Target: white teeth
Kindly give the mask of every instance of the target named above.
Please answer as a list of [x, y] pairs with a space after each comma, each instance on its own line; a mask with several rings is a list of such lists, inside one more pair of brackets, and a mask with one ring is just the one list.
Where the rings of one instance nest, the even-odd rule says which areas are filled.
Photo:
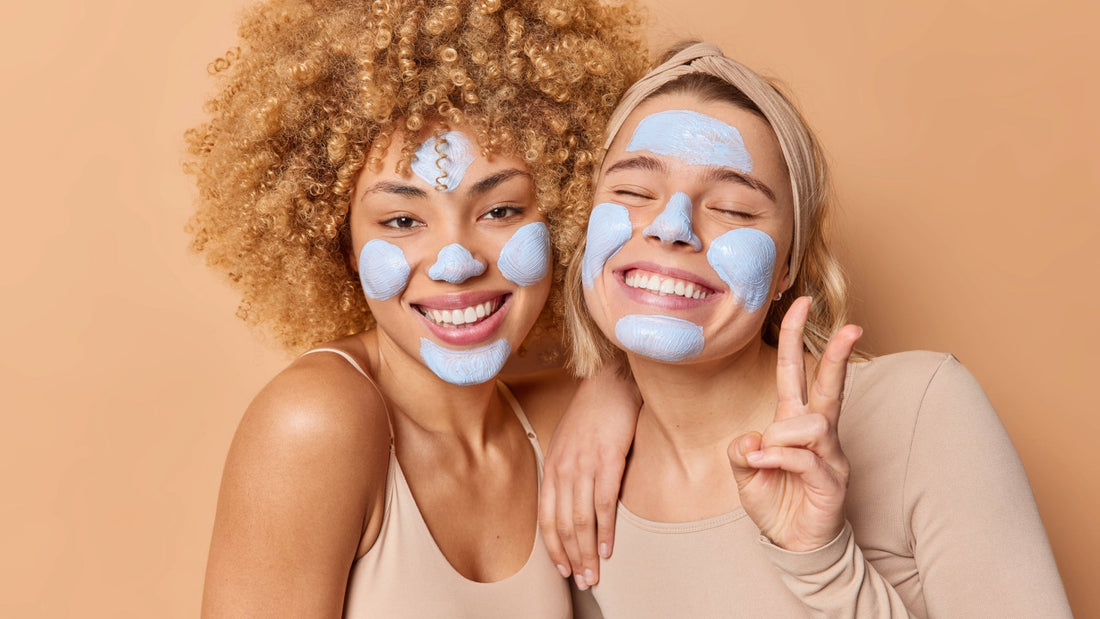
[[449, 310], [422, 309], [422, 314], [437, 324], [449, 326], [455, 326], [474, 323], [494, 313], [495, 309], [495, 301], [487, 301], [487, 302], [461, 309]]
[[624, 277], [625, 284], [633, 288], [646, 290], [664, 296], [673, 295], [695, 299], [705, 299], [708, 295], [704, 289], [692, 283], [672, 278], [663, 278], [657, 274], [649, 275], [636, 272], [632, 272]]

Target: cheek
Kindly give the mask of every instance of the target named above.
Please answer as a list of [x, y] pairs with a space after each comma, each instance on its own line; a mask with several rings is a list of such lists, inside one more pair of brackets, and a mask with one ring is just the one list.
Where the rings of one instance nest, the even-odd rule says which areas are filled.
[[365, 294], [368, 298], [381, 301], [393, 297], [404, 289], [409, 279], [410, 267], [401, 249], [395, 245], [379, 239], [374, 239], [365, 244], [360, 253], [358, 265], [361, 283]]
[[550, 271], [551, 247], [548, 227], [543, 222], [535, 222], [519, 228], [502, 249], [496, 265], [506, 279], [520, 286], [531, 286], [543, 280]]
[[612, 203], [602, 203], [593, 208], [587, 230], [586, 247], [582, 263], [582, 282], [585, 287], [591, 287], [609, 259], [631, 238], [632, 227], [626, 207]]
[[638, 354], [665, 362], [679, 362], [699, 355], [703, 350], [705, 342], [702, 327], [691, 322], [669, 316], [653, 315], [627, 315], [617, 321], [615, 327], [615, 337], [623, 348]]
[[769, 235], [759, 230], [748, 228], [742, 228], [727, 232], [714, 240], [707, 253], [708, 261], [720, 277], [730, 288], [731, 293], [749, 312], [755, 312], [765, 305], [769, 297], [772, 276], [774, 272], [776, 256], [775, 244]]

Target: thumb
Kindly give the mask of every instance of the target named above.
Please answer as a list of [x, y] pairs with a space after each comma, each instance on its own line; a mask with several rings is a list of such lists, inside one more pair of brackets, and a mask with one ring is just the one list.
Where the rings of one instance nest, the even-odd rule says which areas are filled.
[[753, 479], [759, 470], [750, 464], [747, 458], [748, 454], [760, 450], [762, 443], [762, 435], [757, 432], [750, 432], [734, 439], [727, 449], [727, 453], [735, 480], [740, 490]]

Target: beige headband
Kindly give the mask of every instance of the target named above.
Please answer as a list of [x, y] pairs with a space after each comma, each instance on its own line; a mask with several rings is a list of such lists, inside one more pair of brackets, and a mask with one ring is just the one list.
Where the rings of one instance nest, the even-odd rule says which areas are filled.
[[789, 269], [789, 282], [794, 283], [804, 250], [802, 232], [806, 227], [810, 209], [801, 208], [804, 202], [817, 199], [813, 189], [820, 184], [819, 175], [822, 170], [816, 170], [812, 139], [796, 110], [770, 83], [747, 67], [723, 55], [721, 49], [711, 43], [695, 43], [677, 53], [667, 61], [650, 71], [628, 90], [611, 116], [604, 148], [608, 148], [630, 113], [660, 87], [684, 75], [700, 73], [716, 77], [736, 87], [760, 108], [778, 138], [786, 163], [792, 186], [794, 207], [794, 227]]

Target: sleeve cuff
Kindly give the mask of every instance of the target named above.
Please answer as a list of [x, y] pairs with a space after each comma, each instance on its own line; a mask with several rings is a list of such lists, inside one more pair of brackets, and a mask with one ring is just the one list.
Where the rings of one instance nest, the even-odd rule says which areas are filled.
[[764, 536], [760, 535], [760, 543], [764, 547], [765, 553], [776, 567], [794, 576], [809, 576], [824, 572], [842, 560], [849, 550], [849, 546], [854, 544], [851, 525], [846, 521], [841, 531], [833, 540], [821, 547], [810, 551], [796, 552], [786, 550], [774, 544]]

